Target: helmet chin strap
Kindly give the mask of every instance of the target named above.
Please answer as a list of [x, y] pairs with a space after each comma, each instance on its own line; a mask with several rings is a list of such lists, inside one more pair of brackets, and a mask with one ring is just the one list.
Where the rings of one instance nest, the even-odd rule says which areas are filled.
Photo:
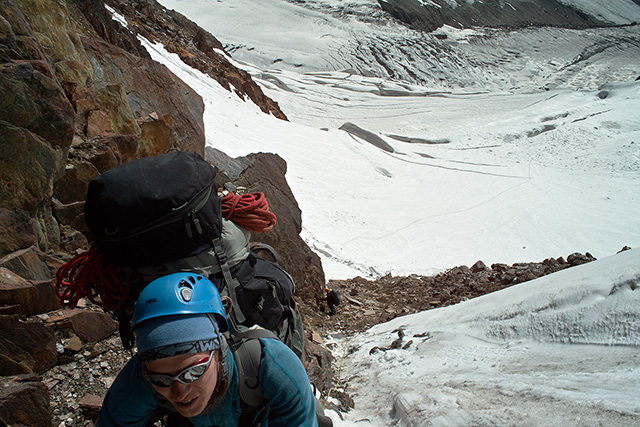
[[228, 377], [229, 371], [227, 357], [227, 351], [228, 347], [227, 342], [223, 335], [220, 332], [217, 323], [213, 317], [212, 313], [207, 313], [208, 318], [209, 318], [213, 325], [217, 335], [220, 343], [221, 357], [221, 368], [223, 377]]

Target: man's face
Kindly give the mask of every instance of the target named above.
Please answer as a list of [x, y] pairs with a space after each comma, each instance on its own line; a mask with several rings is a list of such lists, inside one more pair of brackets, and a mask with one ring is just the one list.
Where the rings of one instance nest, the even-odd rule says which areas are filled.
[[159, 374], [175, 376], [190, 367], [207, 362], [210, 356], [214, 358], [211, 362], [202, 376], [187, 385], [175, 380], [167, 387], [161, 387], [154, 384], [155, 390], [173, 404], [180, 414], [185, 417], [193, 417], [202, 413], [208, 404], [217, 383], [219, 366], [217, 357], [210, 352], [186, 354], [155, 360], [146, 364], [146, 374]]

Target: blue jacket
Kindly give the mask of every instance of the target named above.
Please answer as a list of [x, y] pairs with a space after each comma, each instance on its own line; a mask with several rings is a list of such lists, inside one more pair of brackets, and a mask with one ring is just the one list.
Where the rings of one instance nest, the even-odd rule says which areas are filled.
[[[315, 411], [315, 400], [304, 367], [296, 355], [281, 341], [274, 339], [260, 339], [263, 348], [260, 368], [259, 381], [265, 398], [269, 400], [269, 412], [262, 426], [277, 427], [306, 426], [310, 427], [317, 426]], [[151, 414], [158, 406], [152, 387], [144, 380], [138, 355], [135, 355], [125, 366], [119, 374], [107, 393], [97, 423], [97, 427], [126, 426], [145, 426]], [[217, 403], [213, 411], [188, 419], [196, 426], [208, 427], [213, 426], [237, 426], [241, 411], [238, 390], [238, 374], [233, 355], [229, 349], [228, 357], [230, 381], [226, 395]]]

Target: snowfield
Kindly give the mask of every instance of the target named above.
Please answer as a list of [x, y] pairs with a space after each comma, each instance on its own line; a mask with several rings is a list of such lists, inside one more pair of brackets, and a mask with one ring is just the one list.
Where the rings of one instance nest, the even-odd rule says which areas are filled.
[[[640, 402], [637, 398], [640, 385], [640, 325], [637, 318], [640, 301], [640, 250], [636, 249], [547, 276], [452, 306], [403, 317], [375, 327], [365, 334], [340, 341], [336, 353], [344, 355], [340, 362], [340, 371], [349, 391], [355, 395], [356, 407], [349, 415], [350, 425], [392, 425], [395, 419], [401, 420], [401, 425], [432, 426], [471, 425], [475, 426], [516, 425], [521, 426], [576, 425], [632, 426], [640, 420]], [[377, 347], [384, 348], [398, 338], [398, 330], [404, 331], [403, 348], [384, 351], [371, 351]]]

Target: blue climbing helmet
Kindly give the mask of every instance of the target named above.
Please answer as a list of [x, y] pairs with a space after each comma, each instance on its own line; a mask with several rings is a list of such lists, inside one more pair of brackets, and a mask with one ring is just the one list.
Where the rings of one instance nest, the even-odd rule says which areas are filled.
[[221, 334], [229, 329], [222, 303], [216, 286], [205, 277], [192, 273], [175, 273], [155, 280], [145, 287], [138, 298], [133, 315], [133, 329], [139, 354], [143, 363], [162, 358], [187, 353], [197, 353], [225, 347], [226, 343]]
[[167, 316], [180, 315], [213, 314], [220, 332], [226, 332], [228, 328], [225, 312], [216, 286], [208, 279], [203, 276], [188, 272], [180, 272], [161, 277], [153, 281], [143, 289], [138, 299], [134, 310], [132, 326], [134, 330], [143, 322], [150, 319]]

